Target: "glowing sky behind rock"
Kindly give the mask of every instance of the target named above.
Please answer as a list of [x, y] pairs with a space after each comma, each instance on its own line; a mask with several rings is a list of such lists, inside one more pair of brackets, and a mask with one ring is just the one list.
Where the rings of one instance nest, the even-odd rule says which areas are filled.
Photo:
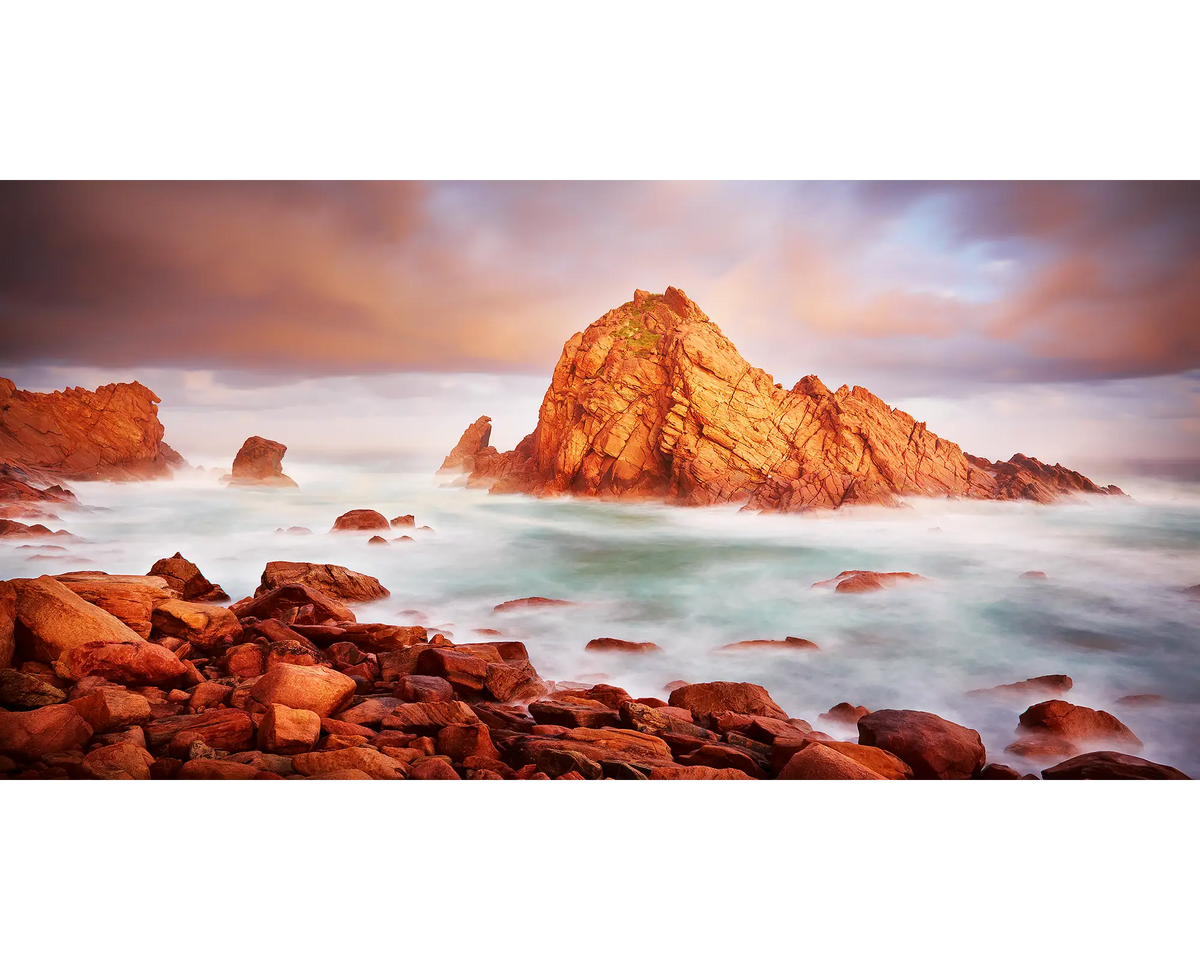
[[[289, 404], [329, 403], [341, 394], [410, 404], [434, 382], [403, 374], [489, 374], [460, 383], [496, 384], [496, 376], [529, 375], [544, 386], [565, 339], [642, 288], [682, 287], [750, 360], [788, 386], [809, 372], [831, 384], [861, 383], [975, 453], [995, 456], [1027, 434], [1029, 453], [1058, 460], [1054, 448], [1187, 459], [1200, 449], [1200, 186], [1188, 183], [525, 183], [250, 183], [6, 184], [0, 187], [0, 303], [4, 372], [24, 387], [94, 385], [134, 373], [187, 413], [235, 401], [251, 412], [287, 394]], [[532, 421], [497, 426], [498, 437], [532, 429]], [[354, 384], [324, 378], [368, 375], [373, 379]]]

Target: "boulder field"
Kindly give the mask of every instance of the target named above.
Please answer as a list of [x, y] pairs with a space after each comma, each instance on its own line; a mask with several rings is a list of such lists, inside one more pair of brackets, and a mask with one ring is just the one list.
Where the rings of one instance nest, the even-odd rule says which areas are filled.
[[[844, 732], [856, 726], [857, 742], [837, 739], [788, 714], [759, 684], [718, 681], [668, 684], [667, 699], [633, 696], [612, 684], [555, 683], [540, 677], [523, 643], [482, 630], [478, 642], [458, 643], [423, 626], [359, 622], [347, 605], [386, 598], [388, 591], [373, 577], [330, 564], [277, 562], [268, 565], [256, 594], [227, 607], [201, 600], [214, 586], [180, 555], [155, 563], [153, 576], [123, 576], [93, 571], [0, 582], [0, 779], [252, 779], [489, 780], [536, 779], [727, 780], [801, 780], [1020, 779], [1014, 769], [988, 760], [978, 732], [931, 713], [838, 704], [817, 719]], [[1046, 779], [1189, 779], [1173, 768], [1117, 751], [1079, 753], [1074, 742], [1140, 747], [1133, 733], [1111, 714], [1051, 699], [1012, 714], [1020, 732], [1056, 764], [1045, 771]], [[638, 644], [600, 637], [594, 650], [641, 653]], [[1048, 690], [1047, 684], [1027, 680], [1029, 694]], [[551, 603], [544, 598], [524, 598], [517, 607]], [[1070, 689], [1066, 677], [1052, 678], [1054, 690]]]
[[749, 510], [792, 512], [854, 504], [898, 505], [904, 496], [941, 496], [1046, 502], [1076, 493], [1121, 494], [1115, 486], [1100, 487], [1079, 473], [1018, 454], [1005, 463], [971, 456], [858, 385], [831, 391], [815, 376], [806, 376], [787, 391], [762, 370], [751, 366], [699, 307], [676, 287], [659, 295], [637, 290], [632, 301], [612, 310], [566, 342], [543, 400], [535, 430], [504, 454], [490, 446], [491, 420], [483, 416], [469, 427], [443, 463], [441, 471], [467, 473], [467, 486], [489, 487], [493, 492], [662, 500], [689, 506], [743, 501]]

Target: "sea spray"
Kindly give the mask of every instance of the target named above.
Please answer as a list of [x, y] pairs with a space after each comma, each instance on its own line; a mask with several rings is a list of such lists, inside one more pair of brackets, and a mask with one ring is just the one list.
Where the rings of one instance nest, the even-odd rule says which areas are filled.
[[[1200, 498], [1194, 485], [1127, 483], [1135, 498], [1089, 498], [1055, 505], [914, 499], [900, 509], [860, 508], [795, 516], [742, 514], [735, 505], [701, 509], [486, 494], [482, 491], [442, 487], [428, 473], [361, 468], [287, 462], [299, 490], [227, 489], [210, 476], [154, 483], [73, 485], [87, 510], [63, 513], [61, 524], [83, 539], [59, 554], [0, 542], [0, 578], [87, 569], [144, 574], [156, 560], [179, 551], [237, 599], [252, 593], [269, 560], [337, 562], [377, 577], [393, 592], [388, 600], [356, 608], [360, 619], [440, 627], [461, 643], [480, 639], [475, 629], [495, 629], [526, 643], [538, 671], [549, 680], [616, 683], [637, 696], [665, 696], [664, 685], [675, 680], [744, 680], [762, 684], [790, 714], [813, 721], [836, 702], [928, 710], [980, 730], [992, 760], [1030, 771], [1047, 766], [1003, 753], [1028, 702], [969, 695], [968, 691], [1045, 674], [1067, 673], [1076, 683], [1065, 699], [1115, 713], [1146, 743], [1143, 755], [1200, 776], [1200, 605], [1179, 589], [1200, 582]], [[417, 528], [399, 528], [386, 535], [415, 539], [369, 546], [369, 534], [328, 534], [336, 516], [359, 506], [416, 517]], [[851, 595], [812, 585], [848, 569], [914, 572], [927, 579], [875, 593]], [[596, 636], [655, 642], [660, 652], [638, 655], [584, 652]], [[718, 649], [737, 640], [806, 637], [820, 650]], [[571, 600], [573, 605], [494, 613], [497, 603], [531, 595]], [[1140, 707], [1117, 705], [1118, 697], [1141, 693], [1162, 694], [1169, 704]], [[853, 729], [827, 727], [834, 736], [853, 737]], [[276, 532], [306, 526], [312, 535]], [[1045, 572], [1045, 579], [1022, 578], [1030, 570]]]

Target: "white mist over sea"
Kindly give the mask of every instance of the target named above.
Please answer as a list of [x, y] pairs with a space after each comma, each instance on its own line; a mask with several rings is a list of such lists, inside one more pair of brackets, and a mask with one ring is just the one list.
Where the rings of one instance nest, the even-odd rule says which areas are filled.
[[[227, 489], [212, 475], [141, 484], [72, 483], [87, 510], [62, 512], [60, 526], [83, 538], [60, 553], [0, 540], [0, 579], [84, 569], [143, 574], [155, 560], [180, 551], [237, 599], [252, 593], [268, 560], [335, 562], [375, 576], [393, 592], [389, 600], [355, 608], [359, 620], [426, 625], [468, 643], [475, 628], [492, 628], [526, 643], [537, 670], [548, 680], [616, 683], [635, 696], [662, 696], [669, 681], [738, 680], [762, 684], [786, 710], [839, 738], [854, 739], [854, 730], [817, 723], [817, 715], [843, 699], [872, 708], [925, 709], [980, 730], [991, 759], [1029, 772], [1050, 766], [1005, 754], [1022, 710], [1041, 696], [1015, 701], [967, 695], [967, 691], [1046, 674], [1067, 673], [1076, 683], [1065, 699], [1115, 713], [1146, 743], [1142, 755], [1200, 777], [1200, 604], [1180, 591], [1200, 581], [1200, 485], [1159, 481], [1125, 481], [1134, 499], [1094, 498], [1056, 505], [913, 499], [904, 509], [860, 508], [801, 516], [756, 516], [731, 507], [697, 509], [510, 496], [439, 486], [431, 464], [340, 465], [293, 462], [284, 467], [299, 489]], [[364, 506], [391, 516], [410, 513], [434, 532], [402, 530], [415, 540], [368, 546], [369, 534], [327, 534], [337, 515]], [[929, 580], [873, 594], [845, 595], [811, 585], [854, 568], [918, 573]], [[789, 636], [808, 638], [820, 651], [717, 651], [725, 643]], [[642, 656], [586, 653], [583, 646], [596, 636], [655, 642], [662, 651]], [[566, 599], [577, 605], [497, 614], [494, 605], [527, 595]], [[1137, 707], [1114, 703], [1125, 694], [1164, 695], [1169, 704]], [[311, 536], [275, 532], [291, 525], [311, 528]], [[1044, 571], [1046, 580], [1020, 578], [1030, 570]]]

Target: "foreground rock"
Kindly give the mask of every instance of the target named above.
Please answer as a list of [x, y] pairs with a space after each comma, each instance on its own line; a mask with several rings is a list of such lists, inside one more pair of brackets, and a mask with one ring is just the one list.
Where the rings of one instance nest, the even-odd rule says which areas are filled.
[[803, 747], [795, 753], [778, 775], [778, 779], [789, 780], [882, 780], [886, 778], [850, 758], [816, 741], [807, 741]]
[[302, 666], [280, 662], [272, 667], [251, 688], [251, 696], [258, 702], [267, 706], [278, 704], [295, 710], [310, 711], [320, 717], [329, 717], [349, 705], [357, 687], [352, 679], [334, 670], [318, 666]]
[[143, 639], [149, 639], [152, 627], [152, 615], [156, 606], [173, 598], [164, 579], [152, 576], [133, 576], [111, 575], [91, 571], [62, 574], [54, 578], [83, 599], [109, 613], [127, 625]]
[[36, 579], [11, 581], [16, 590], [16, 608], [19, 642], [28, 658], [51, 664], [70, 649], [92, 642], [115, 643], [142, 642], [142, 637], [123, 622], [92, 603], [87, 602], [66, 586], [48, 575]]
[[82, 747], [92, 735], [92, 729], [72, 706], [67, 704], [45, 706], [34, 710], [0, 713], [0, 753], [26, 760], [39, 760], [42, 756], [58, 754]]
[[1047, 780], [1188, 780], [1192, 779], [1175, 768], [1118, 752], [1100, 751], [1077, 756], [1044, 770], [1041, 777]]
[[54, 664], [56, 672], [65, 679], [79, 681], [89, 677], [96, 677], [122, 684], [173, 686], [187, 674], [187, 666], [171, 651], [160, 645], [147, 642], [135, 637], [132, 641], [118, 642], [90, 641], [66, 650]]
[[910, 766], [917, 779], [969, 779], [982, 769], [986, 760], [985, 750], [978, 732], [926, 712], [901, 710], [877, 710], [858, 719], [859, 744], [878, 747], [898, 757]]
[[443, 465], [470, 471], [468, 486], [491, 486], [492, 491], [656, 499], [692, 505], [745, 501], [750, 509], [788, 512], [858, 503], [895, 505], [906, 495], [948, 495], [990, 499], [1033, 498], [1076, 492], [1120, 492], [1113, 488], [1100, 489], [1077, 474], [1018, 457], [1006, 465], [966, 457], [959, 448], [860, 387], [830, 390], [815, 376], [804, 377], [789, 392], [745, 361], [718, 328], [683, 292], [670, 286], [662, 296], [636, 290], [633, 300], [608, 313], [566, 343], [542, 402], [535, 430], [504, 455], [486, 445], [490, 427], [485, 417], [470, 427]]
[[78, 387], [47, 394], [18, 390], [10, 379], [0, 378], [0, 463], [35, 469], [66, 480], [144, 480], [170, 477], [172, 467], [185, 465], [183, 459], [163, 441], [164, 429], [157, 415], [159, 398], [139, 382], [109, 384], [90, 391]]
[[17, 594], [14, 585], [7, 581], [0, 581], [0, 668], [6, 668], [12, 665], [16, 647], [15, 634], [17, 611]]
[[382, 586], [376, 578], [337, 565], [286, 561], [272, 561], [267, 564], [254, 595], [260, 596], [288, 583], [300, 583], [316, 589], [326, 596], [349, 602], [367, 602], [390, 597], [390, 591]]
[[[679, 780], [1017, 778], [1016, 772], [997, 764], [983, 770], [983, 750], [975, 732], [930, 714], [913, 711], [866, 712], [845, 702], [830, 712], [842, 721], [857, 718], [861, 743], [837, 741], [784, 711], [758, 684], [726, 682], [670, 683], [670, 704], [606, 683], [550, 683], [539, 678], [524, 643], [489, 634], [464, 644], [420, 626], [367, 623], [332, 615], [338, 601], [303, 583], [287, 583], [228, 608], [171, 597], [153, 607], [150, 642], [52, 578], [0, 583], [0, 616], [13, 638], [15, 666], [0, 669], [0, 779], [439, 779]], [[1167, 777], [1179, 772], [1120, 754], [1091, 754], [1054, 769], [1063, 776]], [[35, 637], [17, 615], [25, 591], [59, 613], [47, 634], [63, 646], [35, 651]], [[1029, 733], [1029, 757], [1046, 755], [1053, 733]], [[97, 623], [117, 624], [121, 640], [88, 640]], [[91, 571], [86, 577], [102, 583], [106, 575]]]
[[297, 487], [296, 482], [282, 472], [282, 459], [287, 449], [284, 444], [253, 435], [246, 440], [235, 457], [230, 474], [221, 479], [233, 486], [256, 486]]
[[787, 721], [788, 714], [774, 702], [764, 688], [755, 684], [718, 681], [685, 685], [672, 691], [669, 698], [669, 706], [685, 708], [697, 719], [708, 718], [723, 713], [747, 714]]
[[243, 599], [229, 608], [240, 619], [253, 618], [260, 620], [277, 619], [286, 624], [335, 624], [355, 621], [355, 616], [344, 604], [316, 589], [299, 583], [287, 583], [260, 595]]
[[231, 599], [218, 584], [213, 584], [205, 578], [197, 566], [177, 552], [171, 558], [158, 559], [147, 574], [164, 580], [169, 590], [182, 600], [219, 603]]
[[1072, 704], [1061, 700], [1048, 700], [1029, 707], [1019, 718], [1019, 727], [1036, 735], [1044, 734], [1056, 736], [1075, 743], [1108, 742], [1139, 746], [1143, 743], [1116, 717], [1106, 712]]

